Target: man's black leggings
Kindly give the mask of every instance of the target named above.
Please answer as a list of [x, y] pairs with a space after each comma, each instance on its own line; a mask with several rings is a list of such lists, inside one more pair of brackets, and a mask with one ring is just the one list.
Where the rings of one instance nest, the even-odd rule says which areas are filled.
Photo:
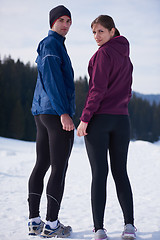
[[37, 158], [36, 163], [29, 180], [29, 196], [28, 200], [29, 204], [29, 210], [30, 214], [29, 218], [39, 217], [39, 211], [40, 201], [43, 189], [43, 185], [44, 177], [46, 173], [51, 165], [51, 173], [47, 185], [46, 193], [47, 195], [47, 211], [46, 220], [50, 221], [54, 221], [58, 218], [58, 214], [63, 194], [64, 188], [65, 177], [69, 159], [73, 144], [74, 136], [74, 131], [66, 131], [62, 129], [62, 125], [60, 121], [60, 117], [56, 115], [39, 115], [35, 116], [35, 120], [37, 129], [36, 148], [37, 154]]
[[91, 197], [92, 207], [94, 226], [96, 231], [99, 229], [103, 229], [103, 223], [104, 213], [106, 201], [106, 185], [108, 172], [108, 168], [107, 153], [109, 149], [111, 171], [115, 182], [118, 199], [123, 212], [125, 224], [133, 224], [133, 205], [132, 192], [126, 168], [127, 160], [128, 147], [130, 139], [130, 126], [129, 119], [127, 115], [116, 115], [99, 114], [94, 115], [89, 124], [87, 130], [88, 134], [85, 138], [85, 142], [88, 155], [91, 167], [92, 173], [92, 178]]

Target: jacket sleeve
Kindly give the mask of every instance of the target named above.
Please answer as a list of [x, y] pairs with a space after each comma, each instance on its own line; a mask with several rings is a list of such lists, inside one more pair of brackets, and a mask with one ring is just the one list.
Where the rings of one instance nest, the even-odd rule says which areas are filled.
[[69, 115], [69, 104], [66, 92], [66, 88], [64, 83], [63, 74], [61, 68], [61, 60], [58, 56], [49, 54], [42, 59], [42, 79], [44, 86], [46, 92], [49, 98], [54, 110], [56, 111], [59, 116], [65, 113], [68, 113]]
[[92, 67], [92, 73], [90, 77], [89, 91], [87, 97], [84, 109], [83, 110], [80, 120], [85, 122], [89, 122], [93, 115], [98, 109], [104, 97], [107, 92], [108, 84], [109, 80], [110, 64], [109, 56], [101, 50], [102, 51], [98, 51], [96, 56]]

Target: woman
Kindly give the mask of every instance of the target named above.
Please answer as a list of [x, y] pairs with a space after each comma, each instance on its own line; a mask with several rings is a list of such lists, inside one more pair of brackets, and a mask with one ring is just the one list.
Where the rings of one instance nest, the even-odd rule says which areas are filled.
[[128, 104], [131, 97], [131, 93], [132, 75], [133, 67], [129, 57], [129, 44], [126, 38], [120, 36], [119, 32], [115, 27], [114, 20], [109, 16], [105, 15], [101, 15], [93, 21], [91, 25], [94, 37], [99, 47], [98, 51], [94, 54], [89, 63], [88, 69], [90, 78], [89, 86], [89, 90], [85, 104], [77, 131], [77, 136], [85, 136], [85, 142], [92, 172], [92, 181], [91, 196], [93, 217], [95, 232], [95, 239], [107, 239], [106, 233], [103, 227], [103, 222], [106, 199], [106, 185], [108, 172], [107, 151], [109, 150], [112, 174], [115, 182], [118, 199], [123, 212], [125, 226], [122, 235], [123, 239], [136, 239], [133, 214], [133, 203], [132, 192], [126, 169], [128, 147], [130, 139], [130, 127], [128, 113]]

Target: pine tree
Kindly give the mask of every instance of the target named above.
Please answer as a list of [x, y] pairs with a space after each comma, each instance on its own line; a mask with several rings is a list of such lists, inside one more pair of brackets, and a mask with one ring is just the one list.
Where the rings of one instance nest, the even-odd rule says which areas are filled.
[[[21, 139], [25, 140], [34, 141], [36, 134], [36, 129], [34, 119], [31, 113], [31, 108], [33, 96], [34, 91], [36, 82], [37, 74], [37, 68], [30, 65], [30, 63], [25, 64], [18, 59], [16, 63], [10, 56], [3, 59], [2, 61], [0, 58], [0, 136], [4, 137]], [[148, 101], [136, 96], [134, 93], [129, 104], [129, 110], [131, 122], [131, 139], [138, 140], [143, 140], [152, 142], [156, 141], [160, 139], [160, 103], [158, 104], [155, 103], [151, 104]], [[80, 77], [75, 81], [76, 101], [76, 113], [73, 119], [76, 127], [77, 127], [80, 121], [80, 117], [85, 104], [86, 97], [88, 92], [88, 82], [87, 77]]]
[[77, 127], [80, 121], [80, 117], [82, 113], [83, 108], [85, 103], [86, 97], [88, 90], [88, 84], [87, 77], [84, 77], [82, 80], [81, 76], [79, 79], [75, 81], [75, 90], [76, 100], [75, 98], [76, 104], [76, 112], [74, 118], [74, 122], [76, 127]]

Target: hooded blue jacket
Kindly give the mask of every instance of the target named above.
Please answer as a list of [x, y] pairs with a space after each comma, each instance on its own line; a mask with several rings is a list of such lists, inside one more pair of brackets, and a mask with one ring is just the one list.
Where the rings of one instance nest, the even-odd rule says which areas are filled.
[[49, 30], [48, 36], [42, 40], [39, 44], [37, 51], [38, 52], [38, 56], [36, 60], [38, 72], [37, 82], [36, 85], [32, 105], [32, 115], [46, 114], [61, 115], [65, 113], [69, 114], [72, 118], [75, 112], [75, 94], [74, 79], [74, 75], [70, 59], [68, 55], [64, 44], [65, 38], [57, 33], [51, 30]]

